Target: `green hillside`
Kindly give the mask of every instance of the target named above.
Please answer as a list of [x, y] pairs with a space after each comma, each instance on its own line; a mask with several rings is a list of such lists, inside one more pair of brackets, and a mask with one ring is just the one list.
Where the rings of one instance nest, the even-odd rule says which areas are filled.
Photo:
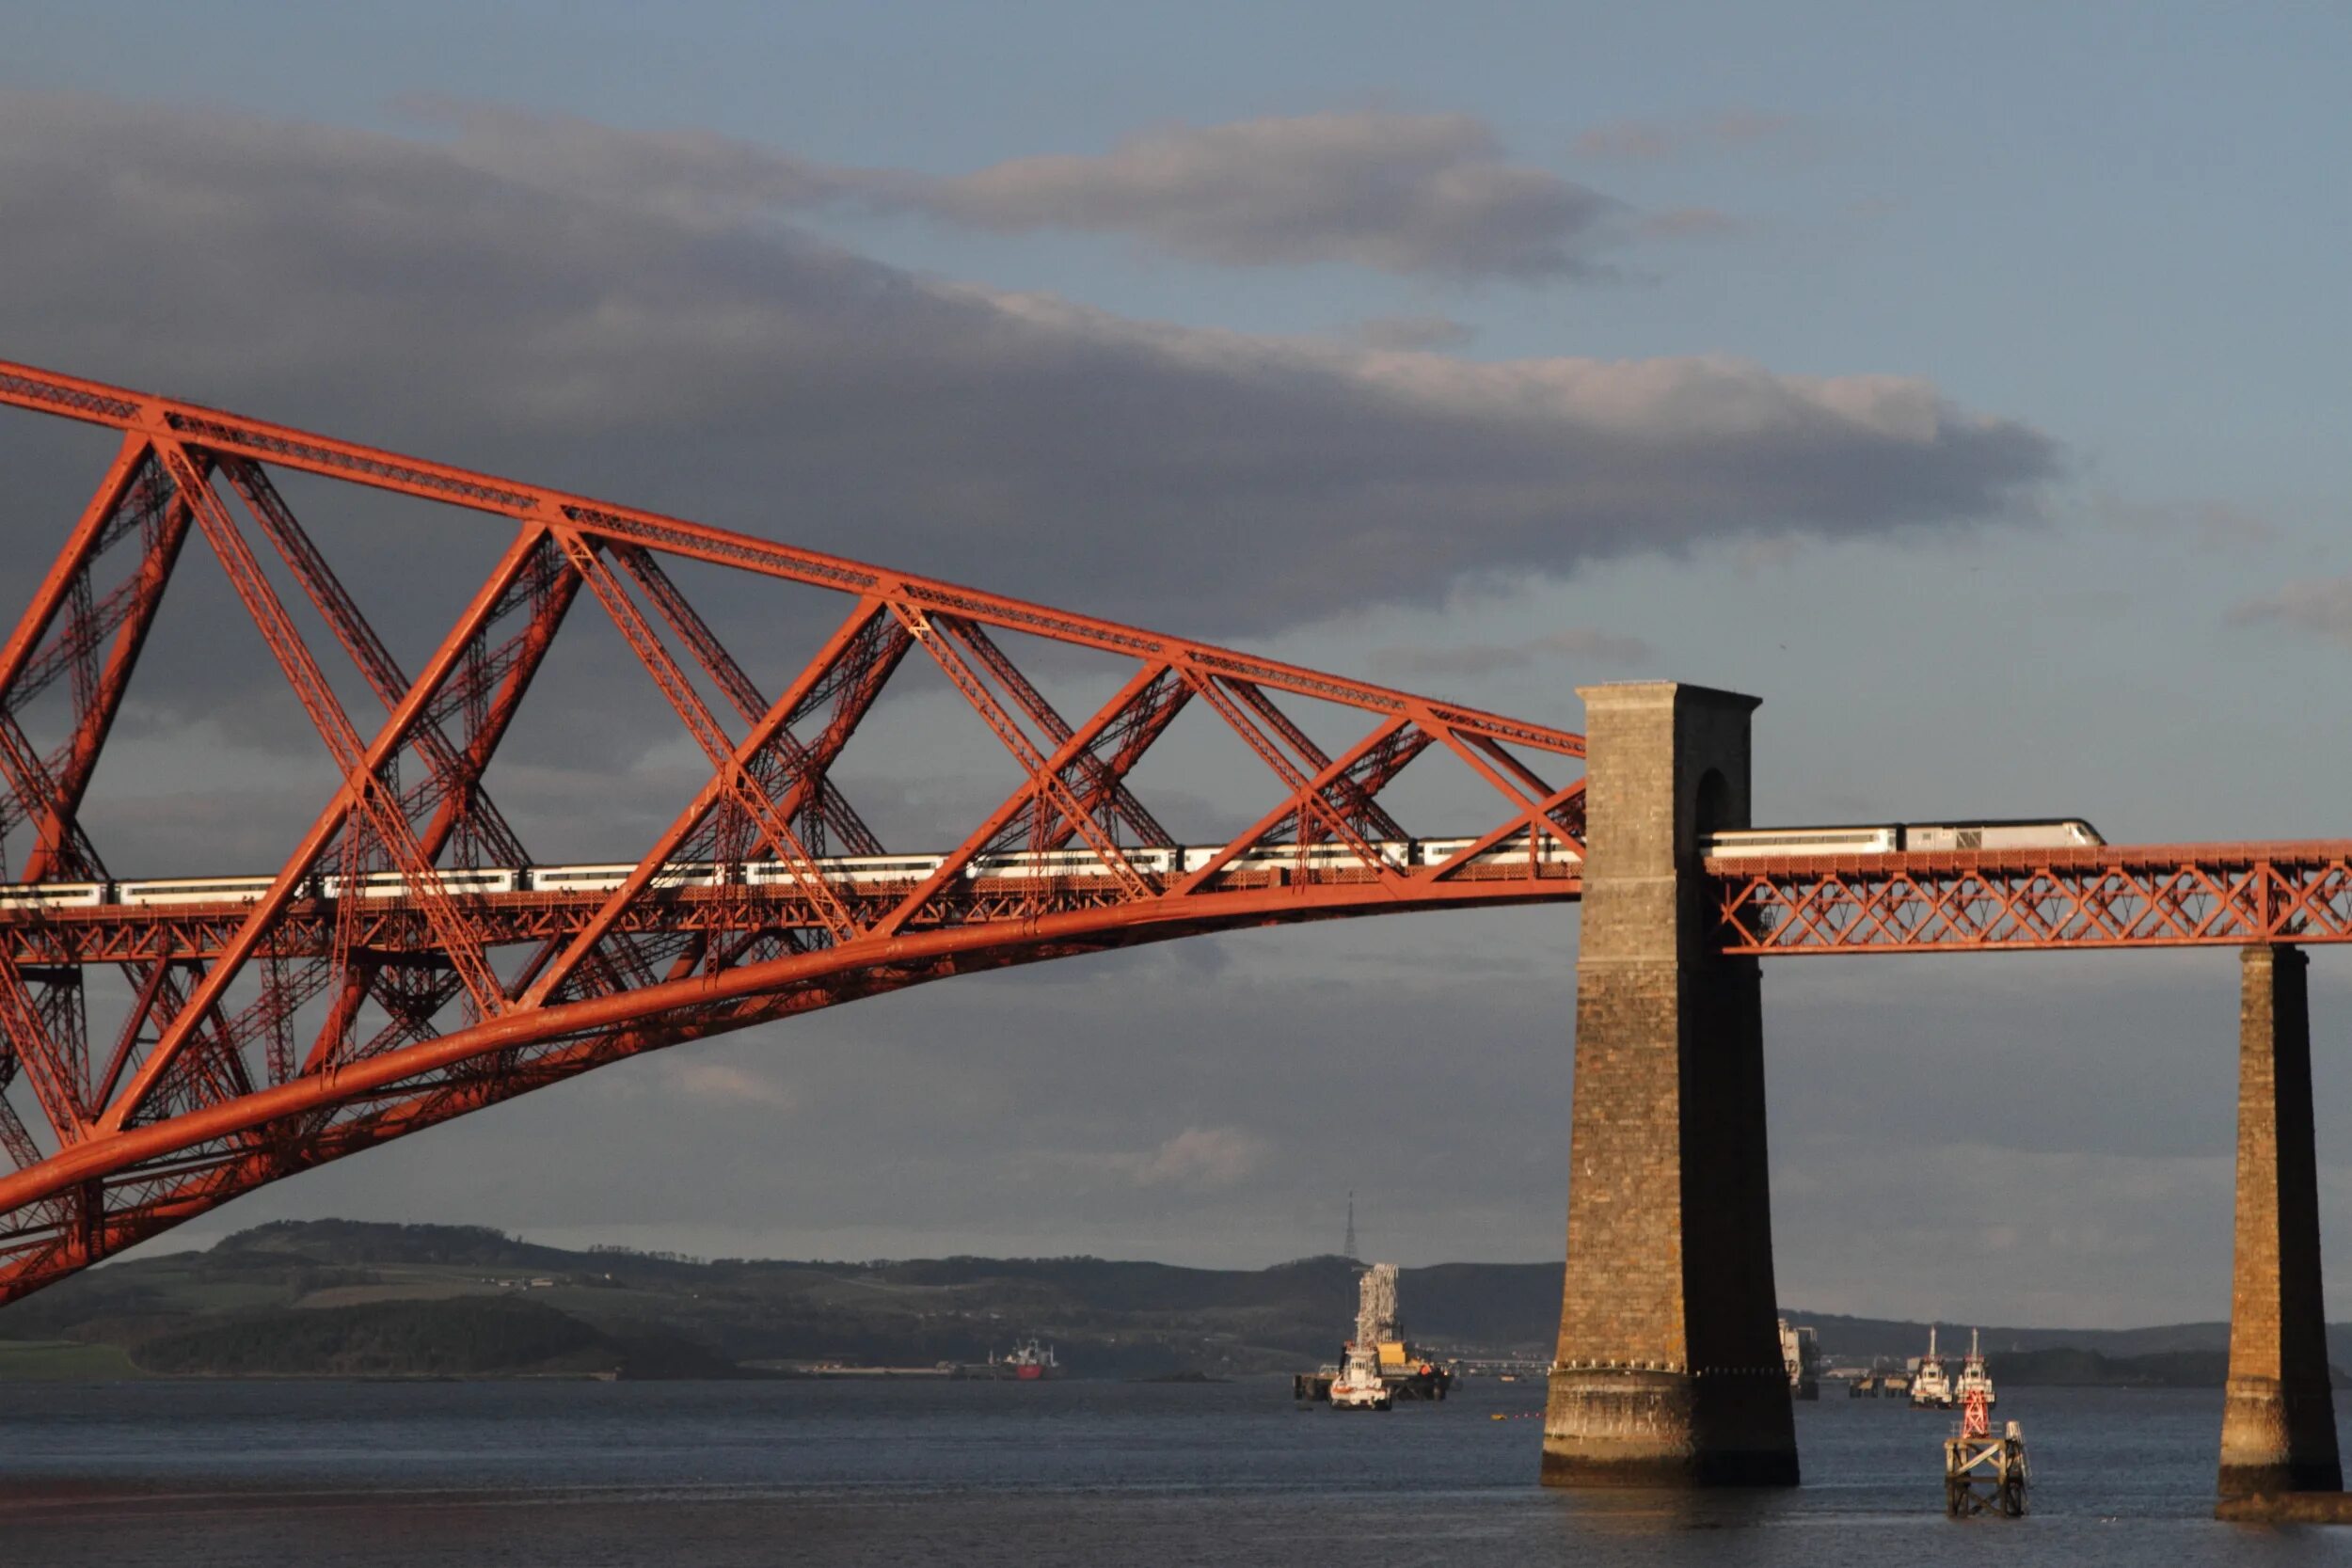
[[[744, 1363], [834, 1362], [907, 1367], [982, 1360], [1033, 1336], [1053, 1344], [1077, 1375], [1134, 1376], [1197, 1370], [1228, 1375], [1296, 1370], [1332, 1358], [1353, 1322], [1356, 1267], [1341, 1258], [1313, 1258], [1258, 1271], [1204, 1270], [1088, 1258], [1006, 1259], [961, 1258], [877, 1262], [697, 1260], [620, 1250], [576, 1252], [520, 1242], [486, 1227], [326, 1222], [278, 1223], [233, 1235], [209, 1249], [118, 1263], [85, 1273], [0, 1311], [0, 1378], [11, 1375], [8, 1344], [103, 1348], [113, 1358], [85, 1365], [153, 1375], [723, 1375]], [[1560, 1292], [1558, 1265], [1454, 1265], [1404, 1272], [1400, 1288], [1411, 1333], [1433, 1345], [1536, 1355], [1547, 1354]], [[56, 1349], [15, 1357], [24, 1369], [70, 1365]]]
[[[1005, 1259], [969, 1257], [892, 1261], [703, 1260], [623, 1250], [571, 1251], [522, 1242], [487, 1227], [324, 1221], [276, 1223], [232, 1235], [209, 1249], [107, 1264], [0, 1310], [0, 1378], [153, 1375], [692, 1376], [759, 1375], [753, 1368], [817, 1362], [908, 1367], [983, 1360], [1032, 1337], [1051, 1344], [1074, 1376], [1283, 1373], [1332, 1359], [1353, 1323], [1357, 1264], [1330, 1256], [1254, 1270], [1210, 1270], [1080, 1257]], [[1398, 1294], [1415, 1340], [1454, 1354], [1547, 1359], [1558, 1322], [1562, 1265], [1459, 1263], [1401, 1271]], [[2135, 1385], [2218, 1383], [2227, 1325], [2200, 1323], [2122, 1331], [1986, 1328], [1982, 1341], [2003, 1381]], [[1814, 1324], [1832, 1365], [1920, 1353], [1926, 1324], [1790, 1312], [1792, 1321]], [[2352, 1363], [2352, 1331], [2330, 1330], [2336, 1360]], [[1944, 1349], [1964, 1350], [1965, 1333], [1944, 1324]]]

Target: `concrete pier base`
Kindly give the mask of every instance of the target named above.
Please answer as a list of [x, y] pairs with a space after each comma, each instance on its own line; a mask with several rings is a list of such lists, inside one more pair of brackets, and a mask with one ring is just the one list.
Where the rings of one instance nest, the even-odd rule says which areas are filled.
[[2292, 946], [2255, 946], [2241, 954], [2240, 1069], [2231, 1352], [2221, 1441], [2218, 1487], [2225, 1517], [2342, 1515], [2315, 1499], [2294, 1505], [2288, 1494], [2341, 1494], [2343, 1484], [2326, 1351], [2309, 1037], [2306, 956]]
[[1793, 1484], [1798, 1477], [1789, 1392], [1780, 1355], [1772, 1256], [1758, 977], [1756, 963], [1714, 952], [1697, 849], [1703, 832], [1749, 824], [1749, 720], [1756, 699], [1662, 681], [1586, 688], [1588, 854], [1581, 911], [1566, 1283], [1546, 1418], [1542, 1481], [1560, 1486]]

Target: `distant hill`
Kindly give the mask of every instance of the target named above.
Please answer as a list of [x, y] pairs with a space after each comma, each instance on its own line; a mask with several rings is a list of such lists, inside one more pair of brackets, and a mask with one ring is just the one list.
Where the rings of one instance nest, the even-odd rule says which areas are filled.
[[[118, 1346], [139, 1370], [159, 1374], [273, 1375], [407, 1372], [421, 1375], [488, 1375], [621, 1370], [625, 1375], [714, 1375], [742, 1364], [817, 1361], [912, 1366], [982, 1360], [1033, 1336], [1056, 1345], [1065, 1365], [1085, 1375], [1293, 1370], [1334, 1358], [1354, 1320], [1357, 1265], [1330, 1256], [1247, 1272], [1086, 1258], [995, 1259], [972, 1257], [886, 1261], [699, 1259], [623, 1250], [577, 1251], [537, 1245], [480, 1227], [321, 1221], [275, 1223], [231, 1235], [210, 1249], [119, 1263], [89, 1271], [0, 1311], [0, 1340]], [[1559, 1309], [1559, 1265], [1461, 1265], [1405, 1271], [1400, 1287], [1411, 1333], [1435, 1346], [1546, 1355]]]
[[[1939, 1324], [1939, 1348], [1947, 1354], [1965, 1352], [1971, 1328], [1975, 1326], [1987, 1355], [2063, 1347], [2093, 1350], [2109, 1356], [2135, 1356], [2181, 1352], [2227, 1351], [2228, 1323], [2219, 1321], [2125, 1329], [2044, 1328], [1969, 1324], [1947, 1319]], [[1789, 1311], [1790, 1321], [1814, 1325], [1831, 1363], [1918, 1355], [1926, 1349], [1929, 1325], [1924, 1323]]]
[[[274, 1223], [232, 1235], [211, 1248], [95, 1268], [0, 1311], [0, 1343], [85, 1345], [90, 1352], [0, 1357], [0, 1377], [10, 1365], [129, 1366], [155, 1375], [506, 1375], [598, 1372], [635, 1376], [725, 1376], [746, 1363], [839, 1362], [903, 1366], [982, 1360], [1033, 1336], [1051, 1343], [1076, 1375], [1240, 1374], [1289, 1370], [1332, 1359], [1353, 1323], [1358, 1265], [1338, 1257], [1309, 1258], [1260, 1270], [1210, 1270], [1084, 1257], [864, 1261], [702, 1259], [618, 1249], [570, 1250], [530, 1243], [485, 1227], [319, 1221]], [[1543, 1359], [1550, 1354], [1559, 1314], [1563, 1265], [1461, 1263], [1401, 1270], [1399, 1295], [1409, 1334], [1446, 1352]], [[1983, 1343], [2005, 1380], [2121, 1383], [2218, 1382], [2227, 1324], [2195, 1323], [2129, 1330], [1983, 1329]], [[1832, 1364], [1917, 1354], [1926, 1346], [1926, 1323], [1789, 1311], [1791, 1321], [1814, 1324]], [[2332, 1328], [2332, 1356], [2352, 1365], [2352, 1328]], [[1945, 1349], [1964, 1350], [1964, 1330], [1945, 1324]]]
[[395, 1300], [340, 1307], [237, 1313], [142, 1338], [132, 1354], [135, 1365], [151, 1373], [223, 1376], [413, 1376], [459, 1377], [573, 1374], [632, 1377], [727, 1377], [743, 1375], [734, 1365], [667, 1335], [612, 1336], [550, 1306], [502, 1296], [472, 1296], [440, 1300]]
[[2226, 1381], [2228, 1350], [2177, 1351], [2114, 1356], [2072, 1346], [2005, 1353], [1994, 1365], [2000, 1384], [2010, 1386], [2218, 1387]]

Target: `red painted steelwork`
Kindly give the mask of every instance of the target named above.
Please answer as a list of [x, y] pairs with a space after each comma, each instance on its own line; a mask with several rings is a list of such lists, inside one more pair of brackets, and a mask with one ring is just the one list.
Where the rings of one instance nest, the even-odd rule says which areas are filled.
[[[1544, 774], [1584, 754], [1581, 736], [1238, 652], [22, 366], [0, 364], [0, 403], [119, 429], [123, 443], [0, 654], [0, 828], [30, 841], [23, 867], [1, 870], [0, 1033], [0, 1302], [17, 1297], [266, 1182], [642, 1052], [952, 975], [1219, 930], [1403, 911], [1573, 899], [1581, 886], [1582, 783]], [[133, 904], [82, 827], [81, 802], [184, 549], [211, 554], [320, 736], [339, 781], [289, 857], [242, 903]], [[483, 891], [439, 874], [537, 864], [483, 786], [500, 746], [573, 614], [602, 614], [656, 684], [711, 771], [617, 886]], [[1011, 757], [1022, 782], [927, 874], [896, 879], [850, 872], [842, 860], [883, 851], [830, 774], [845, 745], [917, 647]], [[493, 571], [414, 676], [402, 670], [275, 485], [272, 470], [295, 470], [501, 517], [513, 537]], [[1249, 831], [1187, 865], [1129, 779], [1182, 711], [1198, 705], [1263, 763], [1269, 807]], [[847, 594], [846, 618], [771, 701], [660, 563], [671, 555]], [[1383, 853], [1415, 835], [1382, 793], [1419, 755], [1446, 751], [1496, 793], [1482, 819], [1419, 827], [1469, 841], [1437, 855]], [[1131, 678], [1092, 716], [1058, 714], [990, 628], [1125, 657]], [[132, 1003], [100, 1061], [87, 1049], [83, 976], [113, 964]], [[1281, 704], [1300, 696], [1361, 713], [1368, 733], [1336, 755], [1323, 752]], [[64, 738], [45, 753], [30, 737], [33, 700], [64, 680], [71, 711]], [[348, 711], [324, 660], [346, 659], [381, 713]], [[715, 887], [665, 886], [675, 862], [734, 867]], [[22, 888], [105, 887], [87, 905], [47, 907]], [[391, 877], [389, 894], [327, 897], [324, 878], [348, 889]], [[312, 642], [293, 611], [306, 603], [330, 635]], [[297, 1017], [320, 1021], [307, 1050], [294, 1036]], [[747, 861], [785, 874], [756, 882]]]
[[1708, 862], [1707, 869], [1718, 883], [1721, 936], [1726, 952], [1761, 956], [2172, 947], [2352, 942], [2352, 842], [2324, 841], [2000, 850]]

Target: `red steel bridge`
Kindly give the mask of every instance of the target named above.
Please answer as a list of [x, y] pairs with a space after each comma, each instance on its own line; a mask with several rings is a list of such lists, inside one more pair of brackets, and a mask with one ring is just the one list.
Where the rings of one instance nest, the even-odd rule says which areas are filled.
[[[22, 1295], [270, 1181], [644, 1052], [958, 974], [1218, 930], [1375, 913], [1577, 899], [1582, 888], [1584, 809], [1580, 735], [1036, 604], [24, 366], [0, 363], [0, 404], [119, 431], [121, 441], [0, 654], [0, 1303]], [[2351, 844], [2070, 849], [1710, 863], [1727, 951], [1761, 955], [2342, 941], [2352, 937]], [[194, 539], [217, 564], [315, 730], [336, 777], [280, 865], [229, 882], [175, 881], [105, 861], [81, 815], [157, 614]], [[609, 619], [708, 766], [707, 777], [632, 864], [585, 868], [524, 847], [484, 779], [569, 620]], [[463, 508], [505, 542], [495, 564], [421, 666], [402, 668], [272, 479], [294, 472]], [[833, 764], [893, 681], [910, 664], [934, 666], [1016, 765], [1020, 783], [952, 847], [886, 851], [833, 776]], [[1225, 844], [1179, 846], [1131, 785], [1131, 774], [1186, 708], [1208, 713], [1263, 766], [1263, 812]], [[780, 689], [759, 688], [662, 563], [681, 559], [838, 595], [839, 622]], [[1128, 678], [1091, 714], [1060, 714], [1006, 649], [1006, 635], [1123, 659]], [[1400, 822], [1388, 786], [1430, 752], [1454, 756], [1486, 790], [1483, 821]], [[1302, 702], [1358, 714], [1360, 736], [1327, 751], [1298, 721]], [[127, 998], [119, 1022], [94, 1033], [89, 1000], [97, 988]]]

